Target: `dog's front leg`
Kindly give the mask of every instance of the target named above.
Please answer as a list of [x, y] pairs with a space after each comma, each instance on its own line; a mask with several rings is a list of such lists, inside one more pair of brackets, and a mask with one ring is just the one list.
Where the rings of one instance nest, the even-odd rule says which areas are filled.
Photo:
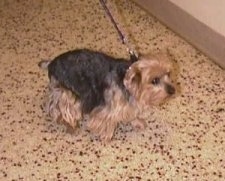
[[137, 117], [132, 121], [131, 122], [132, 127], [136, 130], [142, 130], [146, 128], [147, 124], [144, 119]]
[[95, 108], [91, 113], [87, 124], [87, 128], [93, 133], [100, 137], [101, 140], [107, 142], [111, 140], [114, 134], [114, 132], [119, 122], [118, 117], [118, 116], [111, 111], [110, 112], [110, 108], [106, 106], [100, 106], [102, 107]]

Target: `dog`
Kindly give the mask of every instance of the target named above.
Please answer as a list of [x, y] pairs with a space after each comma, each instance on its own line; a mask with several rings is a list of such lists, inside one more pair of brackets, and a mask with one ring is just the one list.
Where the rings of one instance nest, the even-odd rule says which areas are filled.
[[140, 56], [137, 61], [133, 62], [123, 58], [115, 58], [104, 53], [86, 49], [76, 49], [78, 50], [69, 51], [58, 56], [50, 61], [43, 60], [38, 63], [39, 67], [48, 70], [48, 76], [50, 81], [49, 86], [49, 91], [45, 107], [46, 113], [55, 121], [66, 124], [74, 130], [79, 127], [80, 122], [85, 119], [87, 128], [91, 132], [99, 137], [102, 141], [110, 141], [113, 137], [115, 130], [120, 123], [130, 123], [134, 129], [144, 129], [147, 123], [140, 116], [145, 108], [161, 104], [161, 103], [176, 92], [170, 78], [171, 66], [169, 62], [166, 58], [160, 55], [152, 56]]

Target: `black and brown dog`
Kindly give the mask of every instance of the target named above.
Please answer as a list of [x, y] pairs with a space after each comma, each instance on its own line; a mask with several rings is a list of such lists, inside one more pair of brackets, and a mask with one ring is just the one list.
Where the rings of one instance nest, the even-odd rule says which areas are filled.
[[139, 117], [144, 107], [149, 106], [156, 105], [160, 103], [168, 97], [175, 93], [175, 90], [171, 83], [169, 75], [171, 69], [166, 58], [160, 55], [141, 57], [135, 62], [120, 58], [115, 58], [100, 52], [93, 51], [86, 49], [79, 49], [61, 54], [51, 61], [41, 61], [39, 64], [40, 67], [48, 69], [48, 73], [50, 81], [48, 99], [46, 103], [46, 111], [53, 120], [66, 123], [75, 129], [84, 117], [88, 120], [87, 125], [88, 129], [97, 135], [103, 140], [108, 141], [113, 137], [114, 131], [118, 124], [122, 122], [126, 123], [130, 122], [135, 128], [143, 129], [146, 125], [145, 121]]

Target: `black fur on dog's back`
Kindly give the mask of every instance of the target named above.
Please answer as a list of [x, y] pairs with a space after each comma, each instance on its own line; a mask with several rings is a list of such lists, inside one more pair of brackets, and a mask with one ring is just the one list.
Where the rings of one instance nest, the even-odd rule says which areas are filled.
[[124, 77], [127, 70], [131, 64], [131, 62], [124, 59], [116, 59], [107, 55], [103, 53], [93, 51], [85, 49], [80, 49], [78, 50], [70, 51], [60, 55], [53, 60], [48, 66], [48, 70], [49, 78], [54, 77], [61, 85], [70, 90], [77, 96], [79, 97], [82, 104], [82, 113], [88, 113], [95, 107], [101, 105], [105, 103], [104, 96], [104, 92], [106, 88], [110, 85], [110, 81], [114, 81], [122, 90], [126, 95], [129, 94], [125, 88], [123, 82]]

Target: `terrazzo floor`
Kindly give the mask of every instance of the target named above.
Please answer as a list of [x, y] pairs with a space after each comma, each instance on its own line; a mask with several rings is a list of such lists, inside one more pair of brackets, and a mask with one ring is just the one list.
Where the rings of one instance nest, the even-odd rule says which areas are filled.
[[175, 70], [172, 75], [178, 91], [175, 97], [163, 105], [152, 110], [147, 110], [143, 116], [148, 123], [146, 130], [139, 132], [132, 131], [129, 127], [119, 127], [112, 142], [104, 144], [94, 138], [83, 129], [77, 135], [67, 133], [64, 127], [46, 119], [41, 107], [45, 93], [48, 80], [47, 73], [38, 68], [37, 63], [42, 59], [50, 59], [65, 51], [77, 48], [88, 48], [105, 52], [118, 57], [127, 57], [126, 48], [122, 45], [114, 28], [97, 0], [0, 0], [0, 9], [0, 121], [0, 181], [16, 181], [20, 180], [31, 181], [41, 180], [52, 181], [68, 180], [73, 181], [86, 180], [107, 181], [137, 181], [141, 180], [172, 181], [214, 181], [225, 180], [225, 71], [159, 22], [129, 0], [110, 0], [110, 7], [124, 32], [128, 35], [130, 40], [141, 53], [168, 51]]

